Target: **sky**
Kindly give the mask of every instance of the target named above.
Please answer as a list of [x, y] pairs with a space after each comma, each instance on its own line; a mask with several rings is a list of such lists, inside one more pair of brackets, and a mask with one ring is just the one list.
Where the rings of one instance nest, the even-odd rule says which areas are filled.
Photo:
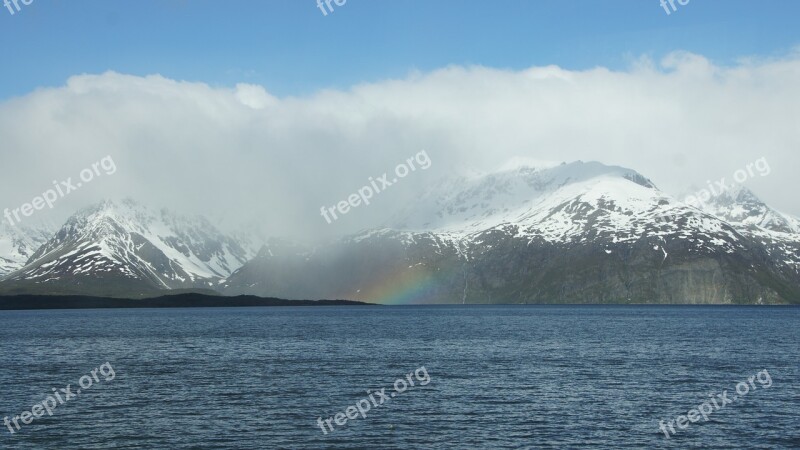
[[668, 16], [656, 0], [500, 0], [482, 3], [475, 0], [349, 0], [324, 17], [314, 0], [139, 0], [127, 2], [92, 0], [36, 0], [13, 15], [0, 8], [0, 37], [4, 43], [0, 98], [23, 95], [41, 86], [61, 86], [70, 75], [112, 71], [139, 76], [158, 74], [171, 79], [205, 82], [213, 86], [231, 86], [241, 82], [260, 84], [276, 95], [306, 95], [328, 88], [345, 89], [356, 84], [406, 76], [411, 70], [426, 72], [450, 65], [477, 65], [505, 69], [521, 69], [554, 64], [566, 69], [579, 70], [600, 66], [619, 70], [641, 55], [662, 56], [676, 49], [705, 55], [716, 62], [729, 63], [745, 55], [782, 55], [798, 44], [796, 27], [800, 3], [790, 0], [763, 1], [747, 0], [707, 1], [693, 0]]
[[[690, 1], [667, 14], [657, 0], [501, 0], [490, 2], [443, 0], [349, 0], [324, 15], [313, 0], [209, 1], [171, 0], [130, 2], [34, 0], [13, 13], [0, 7], [0, 167], [5, 169], [0, 208], [16, 206], [108, 155], [120, 170], [70, 194], [49, 215], [61, 220], [76, 208], [106, 196], [128, 195], [143, 202], [269, 224], [267, 233], [341, 233], [378, 223], [398, 202], [413, 198], [424, 183], [449, 173], [497, 167], [514, 158], [538, 160], [594, 160], [636, 169], [673, 194], [726, 176], [762, 157], [774, 168], [769, 177], [752, 181], [754, 191], [776, 208], [800, 216], [793, 170], [800, 162], [800, 38], [797, 25], [800, 3], [793, 1]], [[330, 226], [319, 219], [319, 206], [332, 204], [424, 148], [431, 155], [432, 167], [373, 206]]]

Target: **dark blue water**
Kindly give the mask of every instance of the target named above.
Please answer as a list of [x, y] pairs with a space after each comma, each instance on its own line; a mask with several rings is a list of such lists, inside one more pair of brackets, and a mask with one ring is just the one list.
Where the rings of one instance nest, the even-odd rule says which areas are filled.
[[[166, 449], [211, 448], [250, 449], [289, 448], [800, 448], [800, 308], [758, 307], [644, 307], [464, 306], [460, 307], [350, 307], [0, 312], [0, 416], [15, 416], [43, 401], [53, 388], [78, 387], [79, 379], [108, 361], [115, 374], [108, 382], [100, 371], [90, 387], [63, 404], [12, 434], [5, 425], [0, 431], [0, 448], [162, 448]], [[772, 384], [768, 389], [756, 378], [748, 394], [667, 439], [658, 424], [694, 409], [715, 393], [735, 393], [735, 384], [766, 369]], [[317, 417], [330, 418], [368, 397], [367, 390], [393, 392], [394, 381], [410, 373], [415, 386], [348, 422], [325, 435], [317, 424]], [[413, 371], [425, 366], [430, 382], [423, 386]]]

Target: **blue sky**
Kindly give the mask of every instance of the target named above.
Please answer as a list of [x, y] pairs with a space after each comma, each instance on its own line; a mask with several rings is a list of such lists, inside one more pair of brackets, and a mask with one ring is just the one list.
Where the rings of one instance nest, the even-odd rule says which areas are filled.
[[325, 17], [312, 0], [234, 0], [230, 1], [176, 0], [97, 1], [36, 0], [12, 16], [6, 8], [0, 9], [0, 39], [3, 43], [0, 83], [0, 100], [22, 95], [40, 86], [61, 86], [70, 75], [111, 71], [135, 75], [160, 74], [168, 78], [206, 82], [213, 86], [232, 86], [240, 82], [260, 84], [277, 96], [304, 95], [326, 88], [345, 88], [355, 84], [404, 77], [414, 69], [425, 72], [448, 65], [478, 65], [514, 69], [553, 64], [572, 70], [599, 66], [622, 68], [643, 54], [658, 58], [677, 48], [701, 54], [723, 65], [741, 56], [781, 56], [799, 44], [797, 23], [800, 1], [729, 0], [723, 1], [693, 0], [668, 16], [656, 0], [498, 0], [480, 2], [476, 0], [350, 0]]

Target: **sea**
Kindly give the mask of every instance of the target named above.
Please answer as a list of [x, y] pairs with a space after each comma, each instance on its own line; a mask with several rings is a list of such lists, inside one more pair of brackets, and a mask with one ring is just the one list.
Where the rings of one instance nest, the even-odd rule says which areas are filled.
[[0, 386], [1, 449], [676, 449], [800, 449], [800, 308], [772, 306], [453, 306], [368, 306], [0, 311]]

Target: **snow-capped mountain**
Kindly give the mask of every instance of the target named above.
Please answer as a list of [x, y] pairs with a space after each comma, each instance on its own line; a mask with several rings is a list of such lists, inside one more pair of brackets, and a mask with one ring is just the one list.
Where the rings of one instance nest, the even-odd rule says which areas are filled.
[[397, 301], [398, 292], [411, 292], [414, 284], [427, 286], [401, 301], [422, 302], [528, 302], [755, 303], [780, 303], [800, 300], [798, 234], [787, 233], [775, 238], [747, 230], [754, 223], [771, 233], [791, 230], [787, 224], [798, 223], [793, 218], [750, 205], [748, 210], [744, 197], [728, 210], [737, 220], [721, 211], [704, 211], [685, 204], [658, 190], [652, 181], [632, 170], [595, 163], [578, 162], [540, 169], [523, 167], [478, 177], [442, 181], [391, 220], [384, 229], [370, 230], [329, 245], [280, 257], [260, 255], [232, 275], [223, 286], [226, 293], [244, 293], [295, 298], [342, 298], [371, 301]]
[[[593, 162], [577, 162], [543, 170], [525, 167], [490, 175], [474, 180], [456, 180], [437, 187], [412, 205], [387, 228], [409, 231], [428, 231], [463, 242], [491, 231], [502, 232], [529, 242], [543, 241], [554, 244], [575, 243], [604, 240], [614, 243], [633, 243], [645, 238], [664, 239], [674, 237], [689, 240], [695, 249], [725, 247], [729, 253], [736, 248], [732, 243], [738, 239], [734, 226], [712, 212], [707, 213], [677, 200], [660, 190], [648, 179], [632, 170]], [[704, 239], [699, 233], [722, 237], [714, 240]]]
[[254, 255], [255, 251], [242, 245], [232, 238], [223, 234], [202, 217], [186, 217], [164, 210], [153, 212], [129, 199], [121, 202], [105, 202], [85, 209], [72, 216], [57, 233], [36, 251], [25, 266], [7, 276], [3, 281], [5, 288], [36, 285], [44, 291], [56, 291], [62, 293], [87, 293], [109, 295], [122, 295], [132, 292], [137, 294], [169, 289], [212, 288]]
[[208, 289], [230, 294], [247, 294], [294, 299], [350, 299], [376, 302], [459, 303], [800, 303], [800, 220], [770, 208], [749, 191], [740, 188], [711, 199], [699, 210], [659, 190], [650, 180], [633, 170], [591, 162], [579, 162], [539, 168], [515, 167], [485, 175], [443, 180], [380, 227], [312, 248], [243, 231], [225, 235], [204, 218], [180, 216], [164, 210], [154, 212], [132, 201], [106, 202], [77, 212], [55, 234], [18, 228], [0, 233], [0, 259], [11, 272], [0, 280], [1, 293], [63, 293], [115, 296], [155, 295], [174, 289]]
[[800, 271], [800, 262], [797, 257], [800, 253], [800, 221], [796, 218], [773, 209], [760, 200], [756, 195], [745, 187], [740, 186], [732, 190], [727, 191], [701, 205], [703, 210], [731, 224], [737, 231], [751, 240], [760, 242], [764, 247], [770, 260], [790, 271]]
[[[582, 193], [596, 194], [609, 189], [618, 189], [620, 198], [626, 198], [630, 202], [644, 201], [650, 203], [664, 199], [665, 195], [656, 190], [650, 181], [632, 170], [616, 167], [605, 166], [599, 163], [579, 163], [543, 169], [522, 167], [473, 178], [458, 178], [446, 180], [435, 186], [425, 195], [401, 212], [387, 226], [391, 228], [413, 230], [433, 230], [466, 234], [482, 231], [504, 223], [519, 223], [540, 224], [545, 217], [535, 214], [536, 211], [550, 211], [554, 205]], [[551, 237], [565, 238], [569, 233], [555, 224], [562, 218], [549, 218], [556, 222], [548, 232]], [[630, 210], [645, 209], [638, 205], [630, 204]]]
[[12, 225], [0, 221], [0, 278], [23, 267], [28, 260], [54, 233], [53, 229], [45, 225], [36, 226]]
[[710, 199], [701, 205], [702, 209], [741, 228], [755, 231], [779, 233], [783, 235], [797, 235], [800, 231], [800, 220], [775, 210], [764, 203], [753, 193], [743, 186], [739, 186]]

